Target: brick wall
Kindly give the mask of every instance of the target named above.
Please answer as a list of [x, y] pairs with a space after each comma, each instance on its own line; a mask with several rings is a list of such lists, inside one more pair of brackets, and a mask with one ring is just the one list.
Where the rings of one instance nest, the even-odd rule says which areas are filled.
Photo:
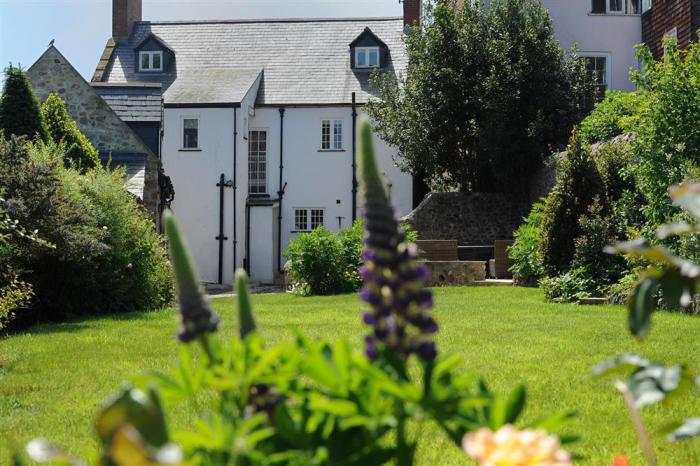
[[134, 23], [142, 20], [142, 0], [112, 0], [112, 37], [119, 37], [128, 36], [131, 32]]
[[654, 0], [652, 8], [642, 15], [642, 41], [650, 48], [657, 59], [663, 56], [663, 37], [676, 27], [679, 46], [684, 49], [688, 46], [689, 42], [697, 39], [696, 29], [698, 25], [698, 10], [700, 6], [700, 0]]
[[421, 9], [421, 0], [403, 0], [403, 10], [404, 24], [409, 25], [416, 25], [420, 23]]

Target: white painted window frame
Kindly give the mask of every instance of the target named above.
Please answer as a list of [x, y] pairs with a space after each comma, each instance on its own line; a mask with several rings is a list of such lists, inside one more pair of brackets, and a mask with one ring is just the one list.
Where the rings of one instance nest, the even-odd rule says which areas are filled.
[[[196, 114], [189, 114], [187, 115], [182, 115], [180, 118], [180, 151], [201, 151], [201, 120], [200, 115]], [[185, 147], [185, 120], [197, 120], [197, 147], [192, 148], [190, 147]]]
[[612, 87], [612, 69], [613, 65], [612, 60], [612, 52], [605, 52], [577, 51], [575, 55], [582, 58], [585, 57], [605, 57], [606, 61], [606, 70], [605, 74], [606, 78], [606, 90], [610, 90]]
[[249, 167], [248, 180], [248, 194], [255, 195], [265, 195], [269, 194], [269, 156], [269, 138], [270, 132], [268, 127], [253, 127], [248, 129], [247, 136], [248, 148], [247, 159], [250, 164], [250, 151], [251, 139], [250, 134], [254, 131], [265, 132], [266, 136], [265, 161], [265, 181], [264, 192], [258, 192], [254, 193], [250, 191], [250, 172]]
[[[345, 150], [346, 133], [345, 128], [345, 121], [343, 118], [331, 117], [323, 117], [320, 121], [320, 152], [341, 152]], [[323, 128], [325, 123], [329, 123], [329, 132], [328, 147], [324, 147], [324, 141]], [[340, 147], [336, 147], [335, 142], [336, 130], [336, 123], [340, 122], [340, 132], [341, 136], [340, 141]]]
[[[163, 51], [139, 51], [139, 71], [150, 72], [154, 72], [163, 71]], [[153, 68], [154, 57], [156, 55], [160, 57], [160, 68]], [[143, 63], [142, 58], [144, 56], [148, 56], [148, 60], [149, 68], [143, 68], [142, 63]]]
[[[355, 47], [355, 68], [381, 68], [381, 58], [380, 51], [378, 46], [363, 46], [359, 47]], [[369, 57], [372, 50], [376, 51], [377, 57], [377, 65], [370, 65], [370, 61]], [[360, 65], [358, 58], [361, 51], [365, 52], [366, 61], [365, 65]]]
[[593, 13], [593, 0], [589, 0], [589, 9], [588, 7], [589, 14], [596, 15], [601, 15], [624, 16], [640, 16], [644, 11], [644, 1], [640, 0], [640, 8], [639, 6], [640, 13], [631, 13], [627, 12], [628, 6], [628, 0], [622, 0], [623, 4], [623, 10], [619, 11], [611, 10], [610, 5], [611, 0], [605, 0], [606, 9], [605, 13]]
[[[314, 231], [314, 227], [312, 227], [312, 211], [316, 210], [320, 210], [322, 213], [322, 222], [318, 225], [316, 227], [321, 226], [325, 228], [326, 213], [326, 209], [323, 207], [293, 207], [293, 221], [294, 223], [292, 232], [301, 233], [306, 233]], [[306, 229], [297, 228], [297, 211], [306, 211]]]

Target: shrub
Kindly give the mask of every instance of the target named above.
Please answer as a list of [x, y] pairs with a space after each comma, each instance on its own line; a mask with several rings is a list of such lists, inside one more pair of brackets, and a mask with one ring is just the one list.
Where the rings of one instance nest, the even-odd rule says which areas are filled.
[[589, 270], [584, 265], [570, 270], [562, 274], [555, 276], [542, 278], [539, 283], [546, 300], [553, 302], [574, 302], [583, 298], [601, 296], [604, 289], [592, 276]]
[[510, 270], [514, 273], [515, 282], [521, 285], [532, 286], [537, 284], [538, 279], [542, 277], [542, 263], [540, 245], [540, 241], [542, 230], [542, 222], [544, 207], [544, 202], [537, 202], [533, 205], [532, 209], [524, 221], [514, 233], [514, 243], [509, 249], [508, 254], [513, 261], [513, 265]]
[[31, 243], [22, 243], [14, 255], [17, 270], [22, 270], [20, 280], [31, 283], [35, 296], [31, 308], [18, 317], [18, 324], [28, 324], [38, 320], [60, 320], [71, 314], [94, 314], [156, 308], [168, 303], [172, 296], [170, 272], [164, 249], [151, 221], [137, 199], [126, 191], [123, 171], [111, 172], [101, 167], [92, 168], [84, 175], [74, 169], [64, 167], [62, 146], [51, 143], [26, 143], [14, 137], [8, 141], [0, 140], [0, 188], [5, 190], [7, 211], [29, 231], [37, 230], [45, 240], [55, 245], [54, 249]]
[[34, 92], [28, 75], [18, 67], [11, 66], [5, 69], [5, 81], [3, 91], [0, 97], [0, 131], [4, 132], [5, 138], [12, 136], [25, 136], [31, 139], [37, 137], [41, 140], [48, 141], [48, 131], [41, 114], [39, 101]]
[[50, 135], [54, 142], [65, 144], [65, 163], [74, 166], [79, 169], [86, 169], [97, 166], [100, 163], [99, 158], [99, 151], [93, 147], [92, 143], [88, 139], [78, 128], [76, 122], [70, 117], [65, 103], [61, 97], [54, 93], [50, 93], [41, 106], [41, 114], [47, 126]]
[[643, 103], [643, 93], [635, 92], [608, 91], [604, 99], [596, 104], [592, 112], [581, 121], [580, 128], [582, 141], [586, 144], [591, 144], [609, 141], [613, 138], [624, 133], [636, 130], [636, 117]]
[[543, 212], [541, 245], [542, 257], [545, 273], [549, 276], [554, 276], [567, 271], [570, 267], [575, 253], [575, 239], [583, 234], [579, 218], [587, 212], [596, 196], [604, 197], [603, 181], [591, 156], [589, 147], [583, 144], [578, 133], [575, 130], [565, 156], [560, 163], [560, 168], [553, 191], [547, 196]]

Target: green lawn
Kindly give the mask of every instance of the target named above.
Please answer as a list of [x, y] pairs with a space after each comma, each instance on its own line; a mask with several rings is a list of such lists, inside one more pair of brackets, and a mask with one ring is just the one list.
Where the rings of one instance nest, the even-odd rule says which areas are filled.
[[[624, 308], [545, 304], [538, 289], [475, 287], [436, 290], [436, 313], [442, 328], [438, 338], [440, 352], [457, 352], [463, 357], [463, 370], [486, 378], [495, 389], [506, 391], [519, 382], [526, 382], [529, 392], [526, 419], [571, 409], [580, 414], [567, 430], [583, 437], [572, 449], [586, 457], [580, 464], [608, 465], [618, 452], [630, 456], [634, 465], [644, 464], [623, 404], [609, 380], [592, 380], [590, 370], [598, 361], [625, 351], [637, 351], [652, 359], [698, 365], [697, 347], [700, 336], [700, 318], [668, 313], [658, 314], [649, 342], [639, 343], [626, 334]], [[38, 436], [54, 439], [79, 455], [94, 452], [92, 417], [99, 403], [131, 375], [153, 369], [167, 372], [177, 362], [176, 313], [170, 309], [151, 313], [137, 313], [34, 328], [29, 332], [0, 340], [0, 464], [8, 463], [8, 437], [23, 442]], [[313, 298], [277, 294], [253, 296], [259, 327], [267, 340], [278, 340], [290, 336], [294, 328], [324, 338], [346, 337], [360, 349], [363, 330], [359, 314], [360, 304], [355, 295]], [[435, 428], [424, 432], [419, 455], [421, 465], [468, 464], [459, 450], [450, 444]], [[653, 437], [661, 465], [700, 465], [700, 440], [679, 444], [669, 444], [662, 436]], [[691, 402], [674, 405], [666, 411], [654, 406], [644, 411], [648, 426], [660, 426], [668, 419], [700, 415], [700, 395]], [[215, 299], [214, 308], [224, 317], [223, 336], [231, 339], [235, 334], [235, 320], [231, 299]], [[171, 424], [183, 425], [189, 416], [185, 410], [171, 414]]]

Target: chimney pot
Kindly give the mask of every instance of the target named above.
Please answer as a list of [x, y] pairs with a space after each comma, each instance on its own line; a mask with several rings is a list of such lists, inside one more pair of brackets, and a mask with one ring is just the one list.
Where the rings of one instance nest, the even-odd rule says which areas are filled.
[[113, 11], [112, 12], [112, 35], [114, 38], [130, 36], [135, 23], [142, 20], [142, 0], [112, 0]]

